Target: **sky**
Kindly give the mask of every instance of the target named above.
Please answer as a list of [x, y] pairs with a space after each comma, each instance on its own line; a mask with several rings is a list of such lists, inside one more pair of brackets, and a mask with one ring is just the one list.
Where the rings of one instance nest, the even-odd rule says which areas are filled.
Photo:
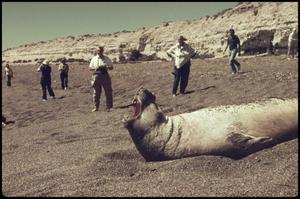
[[77, 36], [87, 34], [101, 34], [112, 33], [125, 30], [132, 31], [144, 27], [153, 27], [158, 26], [164, 22], [169, 21], [190, 20], [199, 19], [208, 15], [211, 16], [225, 9], [234, 7], [239, 2], [2, 2], [2, 50], [27, 44], [54, 39], [59, 37], [72, 36]]

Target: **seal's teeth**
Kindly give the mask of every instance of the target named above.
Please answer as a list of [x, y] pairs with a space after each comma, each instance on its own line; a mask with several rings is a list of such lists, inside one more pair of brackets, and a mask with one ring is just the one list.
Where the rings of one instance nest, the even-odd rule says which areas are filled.
[[137, 105], [135, 104], [139, 103], [139, 99], [135, 98], [134, 98], [132, 102], [133, 105]]

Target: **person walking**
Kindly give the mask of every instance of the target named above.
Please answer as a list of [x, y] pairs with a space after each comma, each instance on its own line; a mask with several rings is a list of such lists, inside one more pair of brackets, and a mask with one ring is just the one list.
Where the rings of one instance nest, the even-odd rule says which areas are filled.
[[106, 111], [109, 112], [113, 106], [113, 100], [112, 91], [111, 78], [108, 72], [108, 70], [113, 70], [113, 65], [111, 59], [103, 54], [104, 52], [104, 47], [99, 47], [98, 52], [97, 50], [97, 55], [92, 58], [89, 67], [90, 71], [93, 71], [92, 79], [91, 83], [94, 91], [93, 94], [94, 109], [91, 111], [94, 112], [99, 110], [101, 91], [103, 86], [106, 98]]
[[191, 63], [190, 59], [196, 54], [194, 49], [184, 41], [188, 40], [182, 36], [181, 35], [178, 39], [178, 43], [167, 51], [167, 55], [175, 59], [174, 73], [174, 81], [173, 83], [172, 94], [174, 98], [177, 94], [177, 90], [180, 82], [180, 94], [184, 94], [188, 84], [190, 69]]
[[48, 90], [49, 95], [53, 98], [51, 99], [55, 99], [55, 95], [51, 86], [51, 68], [48, 60], [44, 60], [42, 64], [38, 67], [37, 71], [40, 72], [41, 72], [41, 76], [40, 83], [42, 87], [42, 97], [43, 101], [46, 101], [47, 99], [47, 95], [46, 90]]
[[291, 33], [289, 34], [288, 41], [288, 48], [287, 57], [288, 59], [293, 58], [294, 58], [295, 54], [295, 50], [297, 49], [297, 43], [298, 45], [297, 39], [296, 28], [293, 28]]
[[65, 90], [68, 88], [68, 78], [69, 66], [70, 65], [66, 64], [66, 60], [64, 57], [61, 61], [61, 63], [59, 65], [58, 70], [60, 71], [61, 87], [64, 91]]
[[11, 87], [11, 80], [13, 77], [13, 72], [8, 63], [5, 65], [5, 69], [3, 70], [5, 70], [6, 82], [8, 87]]
[[237, 54], [240, 56], [240, 51], [241, 47], [240, 46], [240, 42], [239, 38], [235, 33], [234, 29], [230, 29], [228, 35], [227, 44], [223, 53], [224, 55], [229, 45], [230, 54], [229, 52], [229, 66], [230, 64], [232, 74], [236, 74], [239, 70], [240, 72], [241, 67], [240, 63], [235, 59]]

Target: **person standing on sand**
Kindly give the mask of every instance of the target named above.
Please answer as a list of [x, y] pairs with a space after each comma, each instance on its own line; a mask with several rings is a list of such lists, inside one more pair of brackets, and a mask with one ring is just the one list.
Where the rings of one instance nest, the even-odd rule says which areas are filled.
[[231, 69], [232, 74], [233, 74], [237, 73], [240, 69], [240, 63], [235, 59], [237, 54], [240, 56], [240, 49], [241, 49], [240, 45], [240, 41], [238, 37], [238, 36], [235, 35], [235, 31], [232, 29], [230, 29], [228, 35], [227, 43], [223, 53], [224, 55], [229, 45], [230, 54], [229, 52], [229, 62]]
[[180, 81], [180, 94], [184, 94], [188, 83], [189, 76], [191, 63], [190, 59], [194, 56], [196, 55], [195, 51], [191, 46], [184, 42], [187, 40], [182, 36], [181, 35], [178, 39], [178, 43], [167, 51], [167, 55], [174, 58], [175, 59], [174, 74], [175, 75], [174, 79], [172, 93], [174, 98], [177, 94], [177, 89]]
[[6, 124], [6, 119], [2, 114], [2, 127], [4, 127], [8, 124]]
[[93, 96], [94, 108], [92, 112], [98, 111], [99, 110], [101, 91], [103, 86], [106, 98], [106, 111], [109, 112], [113, 106], [113, 101], [112, 90], [111, 79], [109, 75], [108, 70], [113, 70], [113, 65], [111, 59], [103, 54], [104, 50], [104, 47], [99, 47], [98, 52], [98, 54], [92, 58], [89, 66], [89, 70], [93, 72], [92, 79], [91, 83], [94, 90]]
[[297, 43], [298, 45], [297, 39], [296, 28], [293, 28], [293, 29], [288, 38], [288, 48], [287, 57], [288, 59], [293, 58], [294, 58], [295, 53], [295, 49], [297, 49]]
[[4, 68], [6, 78], [7, 86], [10, 87], [11, 87], [11, 80], [13, 77], [13, 72], [8, 63], [5, 65], [5, 70]]
[[40, 83], [42, 87], [42, 97], [43, 101], [46, 101], [47, 99], [47, 95], [46, 90], [47, 88], [49, 95], [53, 98], [51, 99], [55, 99], [55, 95], [51, 86], [51, 68], [48, 60], [44, 60], [42, 64], [38, 67], [37, 71], [40, 72], [41, 72], [41, 76]]
[[66, 64], [66, 60], [64, 57], [61, 61], [61, 63], [59, 65], [58, 70], [60, 71], [61, 87], [64, 91], [65, 90], [68, 88], [68, 78], [69, 66], [70, 65]]

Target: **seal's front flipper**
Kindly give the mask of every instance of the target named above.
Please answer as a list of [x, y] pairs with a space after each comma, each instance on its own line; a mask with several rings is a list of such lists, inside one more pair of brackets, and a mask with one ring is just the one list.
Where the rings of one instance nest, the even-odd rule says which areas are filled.
[[273, 139], [269, 137], [256, 137], [242, 133], [233, 132], [228, 136], [227, 140], [231, 145], [227, 155], [235, 159], [238, 159], [248, 155], [264, 148], [271, 147], [273, 144]]

